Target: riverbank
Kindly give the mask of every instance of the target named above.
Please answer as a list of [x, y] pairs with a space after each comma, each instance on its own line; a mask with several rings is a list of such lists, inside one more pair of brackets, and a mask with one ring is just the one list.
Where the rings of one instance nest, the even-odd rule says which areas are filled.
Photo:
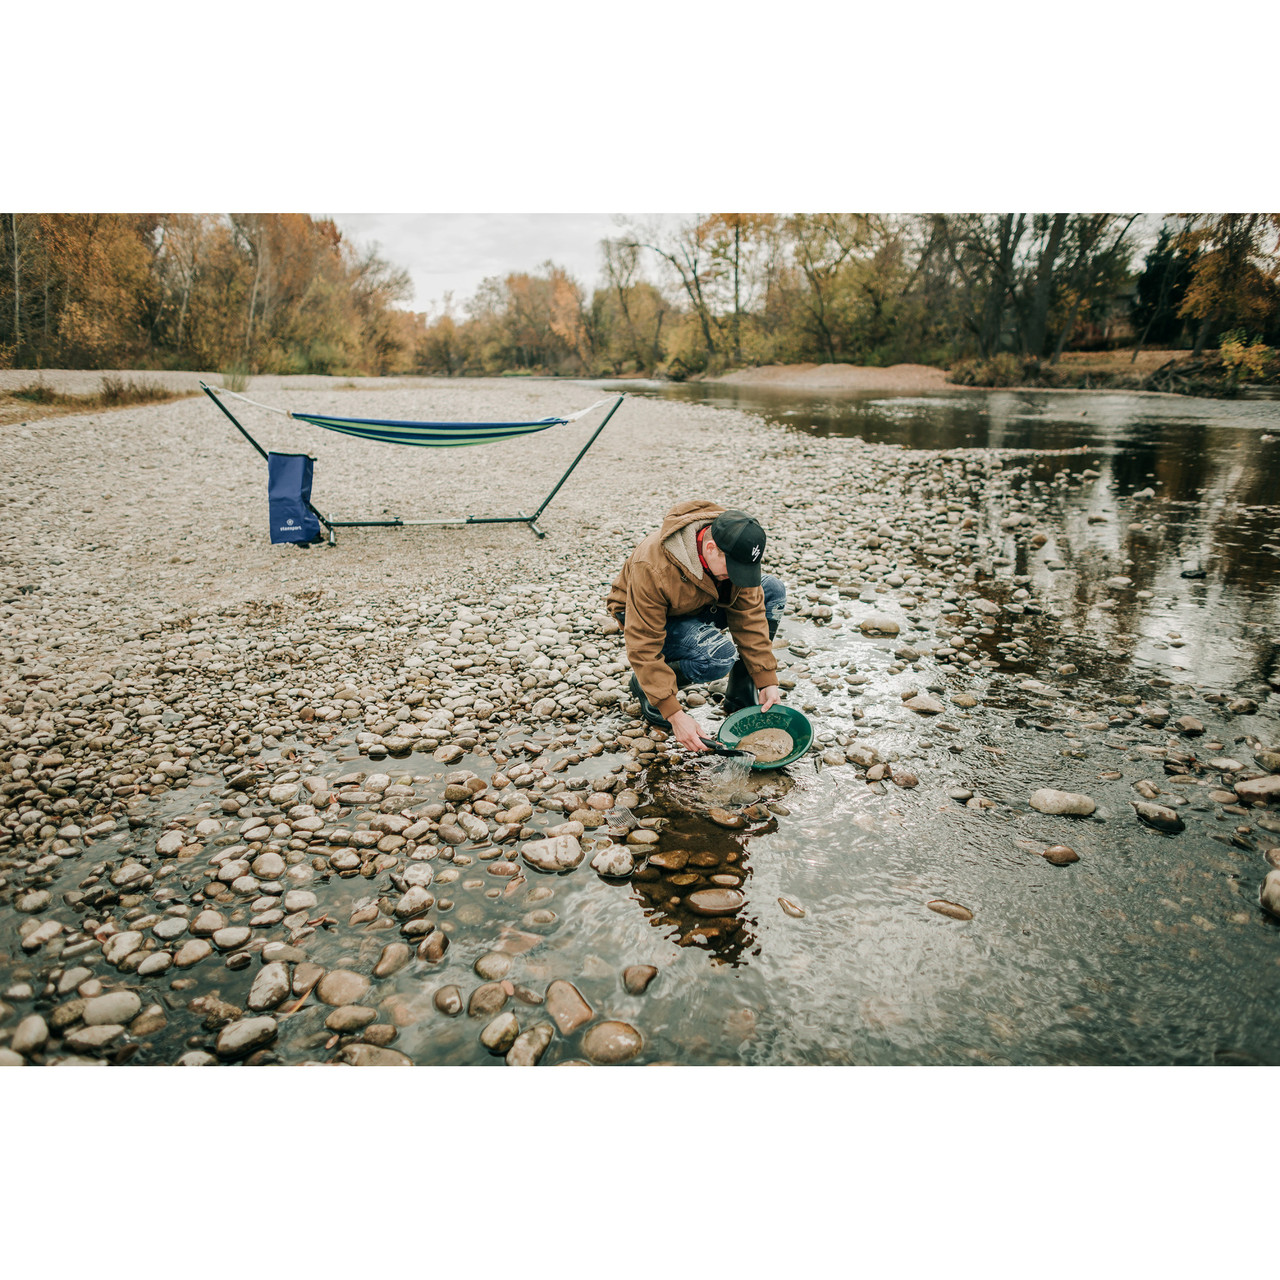
[[892, 392], [923, 393], [949, 389], [946, 370], [926, 365], [902, 364], [881, 368], [843, 364], [792, 364], [751, 367], [718, 376], [699, 379], [706, 382], [810, 390], [840, 390], [852, 392]]
[[[544, 516], [545, 542], [518, 526], [341, 530], [337, 548], [269, 545], [262, 461], [205, 399], [44, 420], [0, 433], [8, 486], [0, 532], [0, 1063], [35, 1063], [753, 1061], [772, 1043], [774, 1061], [854, 1061], [887, 1060], [992, 1061], [1013, 1051], [1010, 1019], [988, 1025], [989, 991], [970, 1008], [952, 992], [943, 1042], [929, 1021], [947, 983], [973, 962], [972, 922], [1008, 956], [1034, 923], [1037, 952], [1058, 915], [1073, 934], [1098, 915], [1093, 886], [1109, 865], [1167, 867], [1172, 837], [1179, 867], [1221, 834], [1241, 858], [1231, 900], [1207, 906], [1218, 947], [1258, 946], [1257, 865], [1276, 821], [1248, 788], [1274, 776], [1267, 687], [1220, 688], [1209, 671], [1103, 683], [1069, 653], [1052, 587], [1018, 570], [1049, 557], [1048, 579], [1099, 553], [1054, 532], [1053, 505], [1098, 484], [1093, 455], [1064, 450], [1033, 476], [1030, 450], [908, 450], [777, 430], [749, 412], [636, 398], [627, 401]], [[601, 602], [618, 564], [673, 503], [694, 493], [752, 509], [770, 532], [767, 563], [790, 590], [778, 647], [784, 686], [818, 731], [811, 760], [711, 805], [678, 752], [633, 717], [623, 645]], [[316, 499], [322, 510], [368, 516], [527, 510], [550, 488], [598, 418], [484, 450], [416, 451], [369, 445], [247, 408], [244, 420], [269, 448], [317, 454]], [[247, 394], [281, 407], [391, 418], [526, 419], [584, 408], [597, 392], [567, 383], [259, 379]], [[1071, 1060], [1081, 993], [1045, 987], [1026, 1017], [1030, 1060]], [[1129, 484], [1078, 519], [1107, 539], [1154, 537], [1147, 497]], [[795, 967], [824, 976], [837, 1002], [804, 1040], [777, 984]], [[1095, 624], [1082, 630], [1097, 664], [1114, 663], [1133, 636]], [[1032, 717], [1051, 758], [1010, 751], [1014, 714]], [[998, 841], [999, 886], [981, 889], [969, 869], [983, 840]], [[1141, 603], [1144, 563], [1100, 590], [1126, 610]], [[1109, 858], [1086, 804], [1123, 831], [1125, 858]], [[852, 919], [846, 895], [874, 873], [892, 881]], [[871, 960], [908, 946], [919, 990]], [[902, 828], [905, 848], [861, 866], [859, 849]], [[833, 899], [804, 877], [818, 859], [838, 872]], [[1140, 1056], [1121, 1017], [1112, 1031], [1120, 1058]], [[965, 747], [977, 761], [961, 787], [950, 764]], [[688, 690], [688, 705], [706, 715], [708, 691]], [[1069, 963], [1040, 974], [1051, 985], [1075, 972]], [[734, 980], [706, 978], [712, 964], [735, 966]], [[814, 815], [846, 814], [829, 836]]]

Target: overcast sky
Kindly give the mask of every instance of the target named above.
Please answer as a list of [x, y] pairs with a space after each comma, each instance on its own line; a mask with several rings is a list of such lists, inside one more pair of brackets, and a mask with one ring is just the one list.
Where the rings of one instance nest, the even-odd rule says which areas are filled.
[[347, 214], [331, 214], [343, 233], [363, 245], [377, 241], [383, 257], [411, 272], [416, 296], [405, 304], [419, 311], [438, 311], [446, 291], [453, 291], [455, 304], [462, 304], [486, 276], [532, 270], [550, 258], [567, 269], [588, 290], [598, 275], [598, 241], [619, 231], [613, 215], [607, 213]]

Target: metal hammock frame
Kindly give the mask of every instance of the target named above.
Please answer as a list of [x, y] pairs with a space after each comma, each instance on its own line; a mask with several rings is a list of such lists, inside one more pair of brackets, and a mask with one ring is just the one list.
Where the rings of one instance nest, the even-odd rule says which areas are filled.
[[[200, 387], [265, 461], [269, 454], [231, 412], [219, 396], [230, 395], [261, 408], [321, 427], [342, 432], [346, 423], [371, 428], [363, 437], [388, 442], [430, 444], [439, 447], [457, 447], [490, 442], [567, 423], [606, 402], [602, 401], [569, 417], [546, 419], [533, 423], [505, 424], [446, 423], [390, 423], [377, 420], [339, 419], [322, 415], [298, 414], [264, 405], [223, 388], [211, 388], [201, 380]], [[340, 528], [373, 527], [452, 526], [480, 524], [524, 523], [540, 539], [547, 535], [536, 523], [624, 400], [626, 394], [619, 394], [594, 432], [533, 514], [473, 516], [432, 519], [360, 519], [342, 520], [323, 514], [309, 501], [306, 505], [328, 532], [328, 545], [336, 546], [336, 530]], [[449, 429], [460, 429], [473, 438], [451, 440], [447, 438]], [[405, 439], [393, 441], [385, 430], [374, 432], [379, 429], [397, 428]], [[415, 428], [423, 429], [415, 434], [425, 437], [429, 432], [434, 438], [411, 439], [410, 435]]]

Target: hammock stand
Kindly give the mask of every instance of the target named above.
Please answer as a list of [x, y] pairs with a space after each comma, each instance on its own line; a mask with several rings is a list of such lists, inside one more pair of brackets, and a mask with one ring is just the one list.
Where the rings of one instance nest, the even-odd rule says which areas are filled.
[[[363, 419], [346, 419], [329, 416], [295, 413], [264, 405], [224, 388], [211, 388], [201, 380], [200, 387], [262, 457], [268, 461], [268, 452], [255, 440], [219, 397], [231, 396], [264, 409], [340, 433], [383, 442], [443, 447], [481, 444], [526, 434], [569, 423], [606, 403], [604, 399], [573, 415], [520, 423], [405, 422]], [[329, 546], [336, 545], [335, 531], [340, 528], [368, 527], [449, 526], [500, 523], [524, 523], [541, 539], [547, 535], [536, 523], [626, 397], [618, 394], [601, 422], [533, 515], [473, 516], [436, 519], [371, 519], [339, 520], [321, 513], [309, 500], [304, 504], [327, 530]]]

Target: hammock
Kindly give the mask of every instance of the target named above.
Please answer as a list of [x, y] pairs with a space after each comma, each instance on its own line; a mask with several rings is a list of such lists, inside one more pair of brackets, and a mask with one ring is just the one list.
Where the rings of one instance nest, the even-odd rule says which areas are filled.
[[[231, 397], [264, 410], [331, 431], [374, 442], [436, 448], [478, 445], [519, 437], [576, 421], [610, 402], [606, 398], [572, 414], [524, 422], [489, 422], [411, 421], [353, 418], [290, 411], [266, 405], [224, 388], [212, 388], [201, 381], [200, 387], [268, 462], [271, 478], [271, 494], [277, 513], [287, 510], [309, 511], [328, 531], [330, 545], [335, 545], [335, 528], [415, 525], [497, 523], [526, 523], [539, 538], [546, 536], [536, 522], [625, 398], [618, 395], [604, 419], [534, 514], [528, 517], [522, 512], [514, 516], [473, 516], [428, 520], [338, 520], [322, 515], [310, 502], [310, 469], [279, 465], [271, 460], [307, 456], [268, 454], [233, 415], [220, 397]], [[282, 526], [277, 515], [272, 515], [272, 541], [295, 541], [307, 545], [313, 528], [309, 521], [290, 519]], [[281, 477], [297, 474], [301, 485], [305, 476], [306, 493], [299, 492], [286, 500], [280, 493]], [[279, 504], [292, 500], [292, 508]]]

